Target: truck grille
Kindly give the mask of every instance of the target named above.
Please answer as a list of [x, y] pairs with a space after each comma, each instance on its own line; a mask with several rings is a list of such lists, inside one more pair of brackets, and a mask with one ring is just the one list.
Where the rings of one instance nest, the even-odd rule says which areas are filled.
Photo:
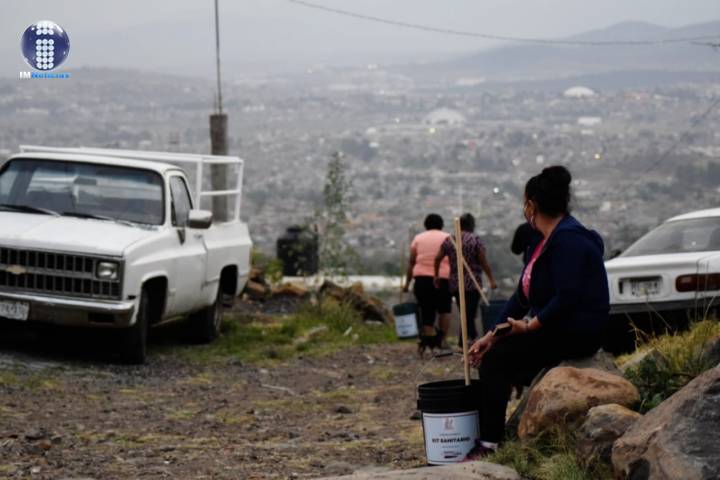
[[101, 280], [96, 278], [97, 264], [103, 261], [118, 261], [113, 259], [31, 250], [24, 250], [0, 247], [0, 289], [27, 292], [34, 292], [53, 295], [112, 300], [121, 300], [122, 263], [118, 268], [118, 278], [114, 280]]

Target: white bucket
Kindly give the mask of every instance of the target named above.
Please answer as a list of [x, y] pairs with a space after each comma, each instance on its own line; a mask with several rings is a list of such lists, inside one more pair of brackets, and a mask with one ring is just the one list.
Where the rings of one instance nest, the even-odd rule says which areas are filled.
[[464, 380], [447, 380], [428, 383], [419, 386], [417, 406], [422, 413], [424, 439], [427, 461], [431, 465], [443, 465], [461, 462], [475, 446], [480, 434], [479, 423], [479, 413], [477, 409], [479, 397], [479, 382], [475, 381], [466, 386]]
[[417, 306], [413, 303], [404, 303], [393, 306], [393, 311], [395, 318], [396, 333], [398, 337], [402, 339], [407, 338], [414, 338], [418, 336], [417, 314], [416, 313]]
[[443, 414], [422, 413], [427, 462], [432, 465], [442, 465], [456, 463], [462, 461], [474, 446], [476, 441], [479, 437], [479, 418], [478, 411], [468, 411]]

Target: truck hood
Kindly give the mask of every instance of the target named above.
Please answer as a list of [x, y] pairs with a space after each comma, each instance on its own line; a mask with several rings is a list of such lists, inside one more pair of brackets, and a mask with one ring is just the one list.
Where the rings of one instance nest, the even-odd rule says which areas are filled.
[[136, 242], [154, 234], [155, 230], [119, 224], [108, 221], [12, 212], [0, 212], [0, 246], [27, 249], [36, 249], [102, 255], [121, 256], [126, 248]]

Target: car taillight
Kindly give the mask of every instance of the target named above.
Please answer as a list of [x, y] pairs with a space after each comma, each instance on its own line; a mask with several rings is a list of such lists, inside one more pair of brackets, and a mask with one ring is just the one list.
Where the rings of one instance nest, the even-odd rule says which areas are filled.
[[711, 274], [697, 274], [683, 275], [676, 278], [676, 290], [679, 292], [704, 291], [720, 290], [720, 274], [716, 273]]

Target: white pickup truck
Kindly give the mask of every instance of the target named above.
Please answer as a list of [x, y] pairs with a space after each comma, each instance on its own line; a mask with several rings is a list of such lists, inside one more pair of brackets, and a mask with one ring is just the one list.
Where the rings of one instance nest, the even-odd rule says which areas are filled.
[[[32, 147], [26, 146], [5, 162], [0, 170], [0, 321], [34, 321], [65, 325], [115, 329], [120, 356], [129, 363], [145, 362], [148, 327], [188, 317], [193, 336], [198, 342], [210, 342], [219, 335], [224, 302], [242, 291], [249, 273], [251, 241], [246, 224], [240, 221], [243, 161], [234, 157], [103, 149]], [[209, 170], [219, 165], [231, 174], [235, 186], [223, 191], [207, 188]], [[224, 222], [214, 221], [212, 212], [200, 208], [217, 198], [225, 200]], [[194, 175], [194, 182], [188, 183], [188, 175]]]

